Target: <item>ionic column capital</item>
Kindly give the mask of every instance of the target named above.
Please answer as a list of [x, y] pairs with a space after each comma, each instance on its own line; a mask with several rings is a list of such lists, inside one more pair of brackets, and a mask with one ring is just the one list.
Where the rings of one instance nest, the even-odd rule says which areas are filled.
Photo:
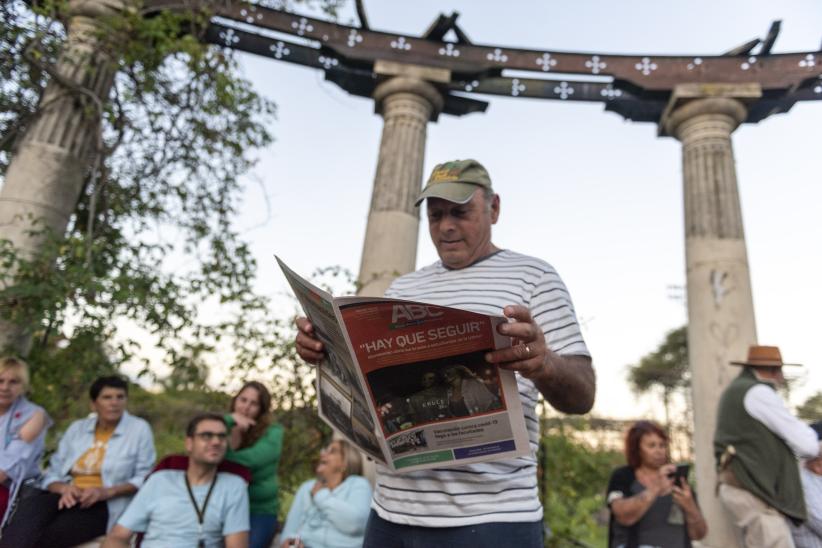
[[405, 76], [395, 76], [378, 85], [372, 95], [375, 102], [375, 111], [383, 116], [385, 104], [391, 98], [400, 94], [413, 97], [426, 102], [430, 110], [429, 121], [435, 121], [444, 106], [444, 99], [440, 91], [430, 83], [415, 77]]

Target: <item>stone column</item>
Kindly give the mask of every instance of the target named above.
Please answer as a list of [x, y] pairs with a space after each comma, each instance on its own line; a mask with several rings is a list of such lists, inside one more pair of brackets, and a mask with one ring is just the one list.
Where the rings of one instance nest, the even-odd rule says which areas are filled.
[[749, 270], [731, 138], [731, 134], [747, 115], [742, 99], [759, 95], [758, 89], [750, 86], [712, 86], [707, 90], [700, 86], [684, 86], [676, 90], [662, 122], [664, 132], [680, 140], [683, 147], [683, 165], [686, 249], [689, 360], [692, 373], [696, 475], [700, 506], [708, 522], [709, 534], [703, 545], [723, 548], [739, 544], [726, 513], [715, 495], [716, 476], [713, 449], [718, 401], [723, 390], [738, 371], [728, 361], [744, 359], [749, 345], [756, 343], [756, 328]]
[[[72, 0], [69, 4], [68, 35], [56, 67], [59, 78], [52, 78], [45, 91], [35, 118], [22, 140], [10, 163], [0, 194], [0, 240], [9, 240], [23, 257], [29, 257], [37, 253], [43, 241], [43, 236], [31, 233], [32, 227], [41, 232], [45, 229], [58, 236], [63, 235], [94, 160], [100, 129], [100, 109], [107, 99], [112, 86], [115, 66], [99, 39], [102, 33], [111, 32], [103, 23], [105, 17], [121, 13], [131, 0]], [[0, 349], [8, 346], [25, 355], [29, 336], [25, 329], [0, 320]]]
[[436, 119], [443, 105], [443, 97], [432, 84], [415, 76], [398, 74], [378, 85], [373, 95], [377, 112], [383, 116], [384, 123], [359, 275], [360, 295], [381, 296], [394, 278], [415, 269], [419, 222], [419, 210], [413, 204], [421, 189], [427, 122]]
[[[421, 189], [427, 127], [428, 122], [436, 120], [444, 102], [442, 95], [429, 81], [447, 82], [451, 74], [446, 70], [378, 61], [375, 65], [375, 73], [390, 76], [376, 88], [373, 95], [376, 111], [384, 117], [384, 123], [358, 281], [360, 288], [357, 294], [365, 296], [382, 296], [394, 278], [415, 269], [419, 224], [419, 209], [413, 205]], [[364, 474], [373, 484], [375, 480], [375, 464], [364, 458]]]

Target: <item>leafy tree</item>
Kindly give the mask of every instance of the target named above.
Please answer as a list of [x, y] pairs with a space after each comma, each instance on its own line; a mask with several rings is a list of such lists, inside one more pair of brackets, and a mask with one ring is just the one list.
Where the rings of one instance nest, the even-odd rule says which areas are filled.
[[560, 419], [561, 424], [559, 430], [546, 428], [541, 440], [539, 457], [541, 496], [551, 534], [546, 543], [549, 547], [586, 546], [605, 546], [607, 537], [605, 495], [608, 480], [613, 469], [624, 463], [624, 456], [618, 451], [598, 449], [581, 440], [572, 434], [585, 431], [590, 427], [585, 419], [570, 421]]
[[673, 395], [678, 391], [686, 391], [690, 386], [690, 371], [688, 362], [687, 325], [667, 333], [664, 340], [655, 351], [641, 358], [638, 364], [629, 366], [628, 373], [628, 383], [636, 393], [641, 394], [654, 389], [660, 389], [662, 397], [666, 423], [669, 429], [671, 425], [670, 414], [670, 406]]
[[[88, 413], [87, 388], [95, 376], [117, 372], [125, 362], [142, 364], [142, 374], [151, 383], [159, 364], [171, 371], [158, 392], [132, 387], [129, 408], [152, 422], [159, 454], [182, 451], [182, 435], [187, 418], [201, 410], [225, 411], [230, 396], [222, 388], [240, 378], [262, 378], [272, 391], [276, 417], [287, 428], [280, 481], [286, 501], [301, 482], [313, 474], [313, 458], [331, 433], [317, 418], [312, 369], [295, 357], [292, 319], [273, 315], [268, 299], [254, 292], [256, 262], [234, 225], [240, 203], [241, 178], [256, 162], [255, 152], [271, 143], [275, 105], [257, 93], [242, 74], [233, 52], [201, 42], [208, 13], [181, 10], [144, 16], [142, 12], [125, 13], [106, 22], [117, 31], [101, 38], [100, 47], [109, 48], [118, 68], [111, 96], [95, 98], [102, 108], [102, 129], [97, 150], [99, 161], [89, 172], [65, 234], [49, 234], [35, 223], [33, 230], [42, 232], [43, 245], [38, 255], [22, 257], [6, 242], [0, 241], [0, 317], [33, 328], [33, 344], [27, 359], [32, 366], [33, 399], [45, 406], [56, 422], [49, 439], [50, 448], [69, 422]], [[33, 1], [11, 0], [0, 5], [0, 185], [22, 136], [34, 117], [65, 36], [63, 0]], [[314, 6], [332, 15], [344, 0], [295, 1], [265, 1], [272, 7]], [[159, 360], [151, 361], [145, 356], [146, 345], [156, 347]]]
[[[0, 315], [20, 325], [34, 326], [35, 345], [30, 358], [36, 374], [52, 380], [72, 368], [96, 373], [100, 360], [84, 361], [84, 357], [105, 353], [106, 367], [117, 369], [122, 363], [138, 358], [146, 339], [159, 348], [163, 363], [176, 372], [169, 381], [174, 389], [190, 388], [204, 382], [206, 369], [217, 354], [238, 372], [275, 364], [273, 349], [283, 343], [284, 321], [272, 319], [268, 300], [253, 291], [256, 262], [233, 224], [241, 195], [240, 177], [255, 164], [254, 151], [271, 143], [274, 104], [257, 94], [241, 73], [233, 53], [200, 41], [208, 13], [182, 10], [144, 16], [143, 12], [130, 12], [106, 22], [119, 31], [103, 38], [100, 47], [110, 48], [119, 65], [111, 96], [98, 98], [104, 107], [98, 169], [91, 169], [66, 234], [43, 234], [45, 244], [35, 257], [20, 257], [7, 241], [0, 243]], [[64, 5], [60, 1], [32, 2], [13, 0], [1, 4], [0, 52], [5, 60], [0, 71], [0, 181], [54, 70], [53, 63], [65, 32], [61, 24]], [[340, 0], [326, 0], [317, 3], [331, 14], [341, 4]], [[55, 338], [73, 350], [69, 360], [61, 349], [49, 343]], [[151, 363], [144, 359], [143, 375], [152, 373]], [[268, 3], [291, 8], [290, 1]]]
[[809, 422], [814, 422], [822, 420], [822, 392], [818, 392], [811, 396], [802, 404], [797, 409], [797, 414], [802, 419]]

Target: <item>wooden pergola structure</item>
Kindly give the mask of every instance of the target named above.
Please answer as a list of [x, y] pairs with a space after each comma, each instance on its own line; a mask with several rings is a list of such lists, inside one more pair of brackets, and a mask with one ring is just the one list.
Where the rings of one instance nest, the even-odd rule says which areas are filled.
[[[714, 492], [715, 477], [712, 442], [718, 396], [734, 374], [727, 362], [745, 357], [748, 345], [756, 342], [756, 327], [731, 136], [740, 123], [754, 124], [774, 114], [788, 112], [797, 102], [822, 100], [822, 51], [771, 53], [780, 26], [776, 22], [764, 39], [755, 39], [720, 55], [630, 55], [526, 49], [472, 42], [457, 22], [457, 14], [441, 15], [419, 36], [370, 29], [358, 2], [361, 26], [343, 25], [273, 9], [256, 2], [204, 0], [170, 4], [169, 0], [148, 0], [142, 3], [146, 15], [165, 9], [202, 9], [211, 19], [203, 39], [209, 43], [323, 71], [326, 78], [353, 95], [372, 98], [384, 122], [360, 273], [361, 294], [380, 295], [394, 277], [414, 269], [420, 216], [413, 203], [420, 189], [427, 124], [442, 114], [458, 116], [485, 111], [492, 96], [595, 102], [629, 120], [657, 124], [659, 134], [682, 142], [689, 328], [688, 333], [695, 418], [696, 471], [701, 504], [711, 527], [706, 546], [732, 546], [735, 541]], [[26, 254], [40, 244], [30, 231], [30, 219], [41, 219], [58, 234], [64, 232], [89, 164], [90, 143], [99, 132], [100, 118], [89, 115], [57, 81], [51, 81], [42, 100], [51, 106], [33, 122], [10, 165], [0, 196], [0, 239], [8, 239]], [[102, 17], [131, 8], [134, 0], [72, 0], [69, 7], [68, 38], [57, 68], [66, 80], [106, 101], [111, 88], [114, 62], [94, 46]], [[21, 334], [0, 321], [0, 346], [16, 341]]]

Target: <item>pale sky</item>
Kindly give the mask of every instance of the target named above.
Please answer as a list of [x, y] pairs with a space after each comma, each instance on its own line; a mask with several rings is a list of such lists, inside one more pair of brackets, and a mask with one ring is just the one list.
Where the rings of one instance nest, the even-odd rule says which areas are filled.
[[[653, 415], [659, 406], [653, 399], [635, 399], [624, 382], [626, 366], [657, 347], [666, 332], [687, 322], [683, 301], [670, 298], [669, 285], [684, 285], [684, 240], [680, 143], [670, 138], [657, 138], [655, 125], [626, 122], [597, 104], [490, 97], [488, 112], [457, 118], [444, 115], [428, 127], [424, 176], [436, 163], [457, 158], [475, 157], [486, 166], [502, 199], [502, 215], [493, 237], [495, 244], [545, 259], [557, 268], [571, 291], [598, 376], [597, 414], [624, 418]], [[248, 181], [240, 225], [260, 264], [259, 290], [278, 296], [282, 315], [294, 310], [283, 297], [287, 286], [272, 257], [275, 253], [304, 276], [318, 267], [336, 265], [358, 272], [382, 125], [371, 100], [349, 96], [314, 70], [242, 54], [242, 67], [259, 91], [279, 105], [278, 119], [272, 129], [278, 141], [259, 154], [261, 161]], [[620, 2], [428, 1], [401, 2], [365, 1], [372, 29], [420, 35], [440, 12], [460, 11], [459, 23], [473, 42], [538, 49], [610, 53], [717, 54], [766, 33], [772, 20], [784, 21], [773, 52], [818, 50], [822, 36], [822, 6], [816, 1], [640, 1]], [[822, 387], [822, 349], [819, 318], [822, 307], [822, 190], [819, 163], [822, 102], [811, 102], [734, 132], [733, 140], [750, 263], [759, 343], [779, 345], [786, 360], [806, 363], [804, 379], [792, 394], [795, 405]], [[417, 266], [437, 260], [423, 223]]]

